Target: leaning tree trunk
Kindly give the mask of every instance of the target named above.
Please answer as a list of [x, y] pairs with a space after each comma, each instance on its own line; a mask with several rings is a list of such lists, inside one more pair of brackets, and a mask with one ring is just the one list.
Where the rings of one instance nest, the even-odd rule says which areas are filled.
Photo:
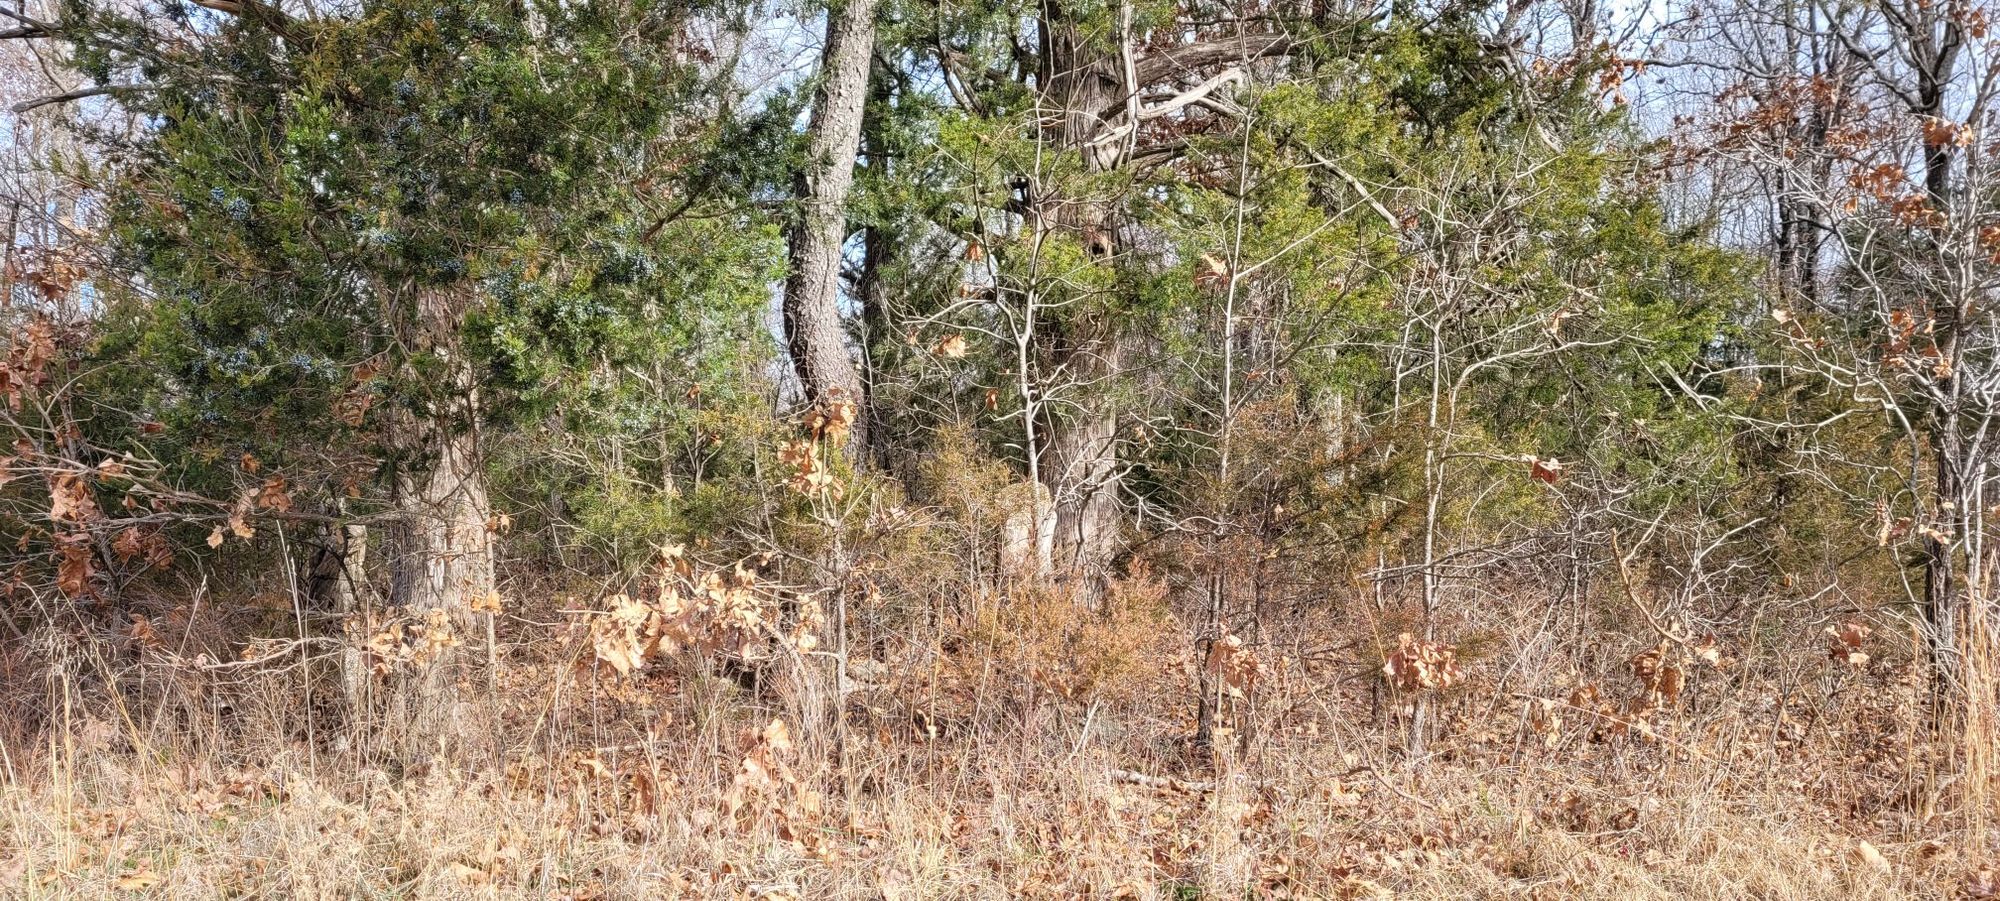
[[846, 201], [853, 182], [875, 34], [876, 0], [851, 0], [829, 11], [821, 81], [816, 93], [809, 132], [808, 156], [795, 185], [800, 208], [789, 236], [790, 263], [784, 290], [783, 318], [788, 350], [809, 405], [852, 403], [858, 408], [847, 447], [851, 458], [859, 460], [869, 446], [866, 400], [861, 374], [850, 355], [838, 305], [840, 267], [846, 235]]
[[409, 417], [407, 452], [396, 476], [393, 499], [397, 516], [388, 530], [387, 545], [391, 573], [389, 601], [411, 624], [415, 659], [399, 675], [394, 705], [404, 758], [419, 761], [462, 750], [469, 735], [461, 690], [467, 680], [468, 656], [459, 646], [473, 633], [473, 603], [495, 591], [494, 553], [488, 525], [491, 514], [477, 429], [478, 393], [456, 340], [470, 292], [459, 290], [424, 290], [418, 302], [424, 341], [443, 361], [445, 388], [432, 397], [427, 415]]

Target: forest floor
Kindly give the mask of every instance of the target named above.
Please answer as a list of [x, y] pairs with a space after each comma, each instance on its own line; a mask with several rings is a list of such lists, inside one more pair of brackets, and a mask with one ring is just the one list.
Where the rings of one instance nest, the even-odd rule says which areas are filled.
[[[814, 726], [797, 696], [684, 667], [656, 666], [628, 677], [588, 663], [575, 630], [550, 629], [537, 641], [515, 641], [470, 673], [466, 713], [489, 739], [454, 766], [399, 767], [358, 751], [372, 731], [340, 725], [325, 700], [329, 680], [300, 681], [301, 666], [226, 667], [161, 652], [52, 639], [2, 660], [14, 716], [0, 736], [0, 896], [24, 898], [558, 898], [562, 899], [1295, 898], [1988, 898], [2000, 891], [1989, 846], [1962, 810], [1966, 793], [1917, 717], [1911, 666], [1888, 659], [1810, 662], [1773, 684], [1729, 664], [1678, 675], [1671, 704], [1619, 705], [1626, 688], [1592, 683], [1545, 696], [1510, 689], [1519, 666], [1468, 661], [1464, 679], [1425, 698], [1426, 748], [1412, 755], [1409, 699], [1384, 690], [1379, 656], [1275, 656], [1247, 696], [1228, 705], [1212, 752], [1191, 743], [1194, 667], [1170, 652], [1137, 655], [1121, 683], [1101, 683], [1087, 701], [1007, 649], [919, 650], [854, 672], [882, 676], [847, 695], [845, 727]], [[1192, 646], [1186, 633], [1168, 630], [1156, 647]]]

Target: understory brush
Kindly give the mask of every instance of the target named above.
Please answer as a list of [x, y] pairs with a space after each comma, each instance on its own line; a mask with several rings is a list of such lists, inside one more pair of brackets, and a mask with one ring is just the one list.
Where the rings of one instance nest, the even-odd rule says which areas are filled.
[[[341, 721], [324, 658], [180, 646], [206, 626], [185, 610], [110, 639], [52, 628], [9, 650], [7, 710], [47, 712], [8, 719], [0, 816], [0, 892], [10, 897], [557, 898], [1812, 898], [1991, 897], [1997, 880], [1952, 778], [1951, 748], [1917, 717], [1925, 689], [1904, 648], [1838, 631], [1787, 665], [1740, 658], [1725, 644], [1649, 647], [1596, 677], [1544, 659], [1546, 636], [1495, 631], [1479, 656], [1417, 642], [1336, 642], [1367, 630], [1366, 616], [1300, 621], [1286, 651], [1266, 642], [1237, 662], [1225, 727], [1208, 748], [1193, 742], [1194, 635], [1162, 605], [1157, 585], [1121, 582], [1103, 612], [1081, 609], [1045, 585], [978, 598], [923, 629], [852, 642], [839, 708], [800, 700], [831, 664], [817, 652], [735, 668], [683, 651], [622, 672], [594, 652], [593, 616], [568, 598], [509, 612], [490, 662], [472, 673], [467, 715], [488, 726], [494, 741], [459, 761], [405, 765], [365, 737], [384, 724]], [[1422, 756], [1408, 754], [1408, 718], [1422, 694], [1434, 723]]]

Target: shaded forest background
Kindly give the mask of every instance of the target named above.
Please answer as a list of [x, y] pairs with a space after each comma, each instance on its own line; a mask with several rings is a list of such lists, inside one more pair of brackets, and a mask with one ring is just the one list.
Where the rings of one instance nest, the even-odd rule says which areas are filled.
[[1602, 7], [1593, 1], [843, 0], [0, 0], [0, 212], [8, 238], [0, 284], [0, 894], [10, 897], [1065, 898], [1990, 898], [2000, 894], [2000, 657], [1993, 486], [2000, 375], [2000, 181], [1991, 165], [2000, 54], [1987, 0], [1792, 0]]

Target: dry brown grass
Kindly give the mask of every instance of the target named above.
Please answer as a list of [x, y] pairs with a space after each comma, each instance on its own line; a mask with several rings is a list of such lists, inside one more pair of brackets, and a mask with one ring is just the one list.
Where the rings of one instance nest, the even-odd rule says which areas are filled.
[[1875, 898], [1930, 897], [1963, 879], [1961, 859], [1917, 843], [1884, 843], [1885, 871], [1862, 859], [1851, 840], [1777, 796], [1648, 795], [1599, 824], [1566, 823], [1554, 774], [1442, 772], [1427, 776], [1367, 775], [1351, 784], [1313, 776], [1340, 767], [1341, 759], [1310, 751], [1224, 778], [1213, 792], [1185, 794], [1122, 784], [1112, 778], [1105, 755], [1012, 754], [1004, 747], [902, 767], [871, 764], [872, 775], [897, 784], [834, 807], [824, 846], [815, 848], [726, 816], [715, 800], [726, 790], [714, 773], [676, 775], [662, 810], [640, 829], [591, 798], [592, 787], [560, 781], [558, 792], [523, 787], [495, 774], [436, 773], [400, 782], [374, 770], [346, 772], [292, 758], [218, 772], [102, 751], [80, 752], [31, 785], [10, 781], [4, 815], [10, 894], [21, 897], [603, 897], [824, 898], [1189, 897]]
[[[1506, 654], [1469, 662], [1467, 684], [1437, 702], [1442, 727], [1425, 761], [1404, 760], [1396, 699], [1382, 694], [1370, 660], [1267, 660], [1269, 676], [1236, 712], [1250, 738], [1211, 755], [1188, 747], [1192, 667], [1169, 649], [1193, 644], [1169, 618], [1138, 617], [1158, 640], [1126, 643], [1099, 622], [1024, 601], [1001, 654], [991, 645], [997, 613], [923, 643], [881, 647], [890, 677], [851, 697], [844, 765], [825, 726], [802, 721], [784, 696], [747, 690], [696, 665], [661, 667], [636, 680], [569, 666], [574, 638], [518, 636], [502, 656], [499, 693], [473, 713], [496, 721], [497, 747], [456, 769], [402, 770], [354, 750], [321, 707], [298, 703], [307, 686], [299, 666], [173, 676], [142, 655], [91, 654], [52, 638], [39, 646], [42, 680], [16, 688], [53, 712], [45, 727], [7, 732], [0, 820], [0, 893], [19, 898], [1331, 898], [1978, 898], [1992, 879], [1907, 708], [1916, 690], [1905, 665], [1880, 659], [1858, 670], [1815, 661], [1782, 707], [1759, 678], [1695, 677], [1676, 705], [1645, 714], [1645, 731], [1580, 708], [1555, 724], [1496, 686]], [[1067, 654], [1085, 681], [1049, 681]]]

